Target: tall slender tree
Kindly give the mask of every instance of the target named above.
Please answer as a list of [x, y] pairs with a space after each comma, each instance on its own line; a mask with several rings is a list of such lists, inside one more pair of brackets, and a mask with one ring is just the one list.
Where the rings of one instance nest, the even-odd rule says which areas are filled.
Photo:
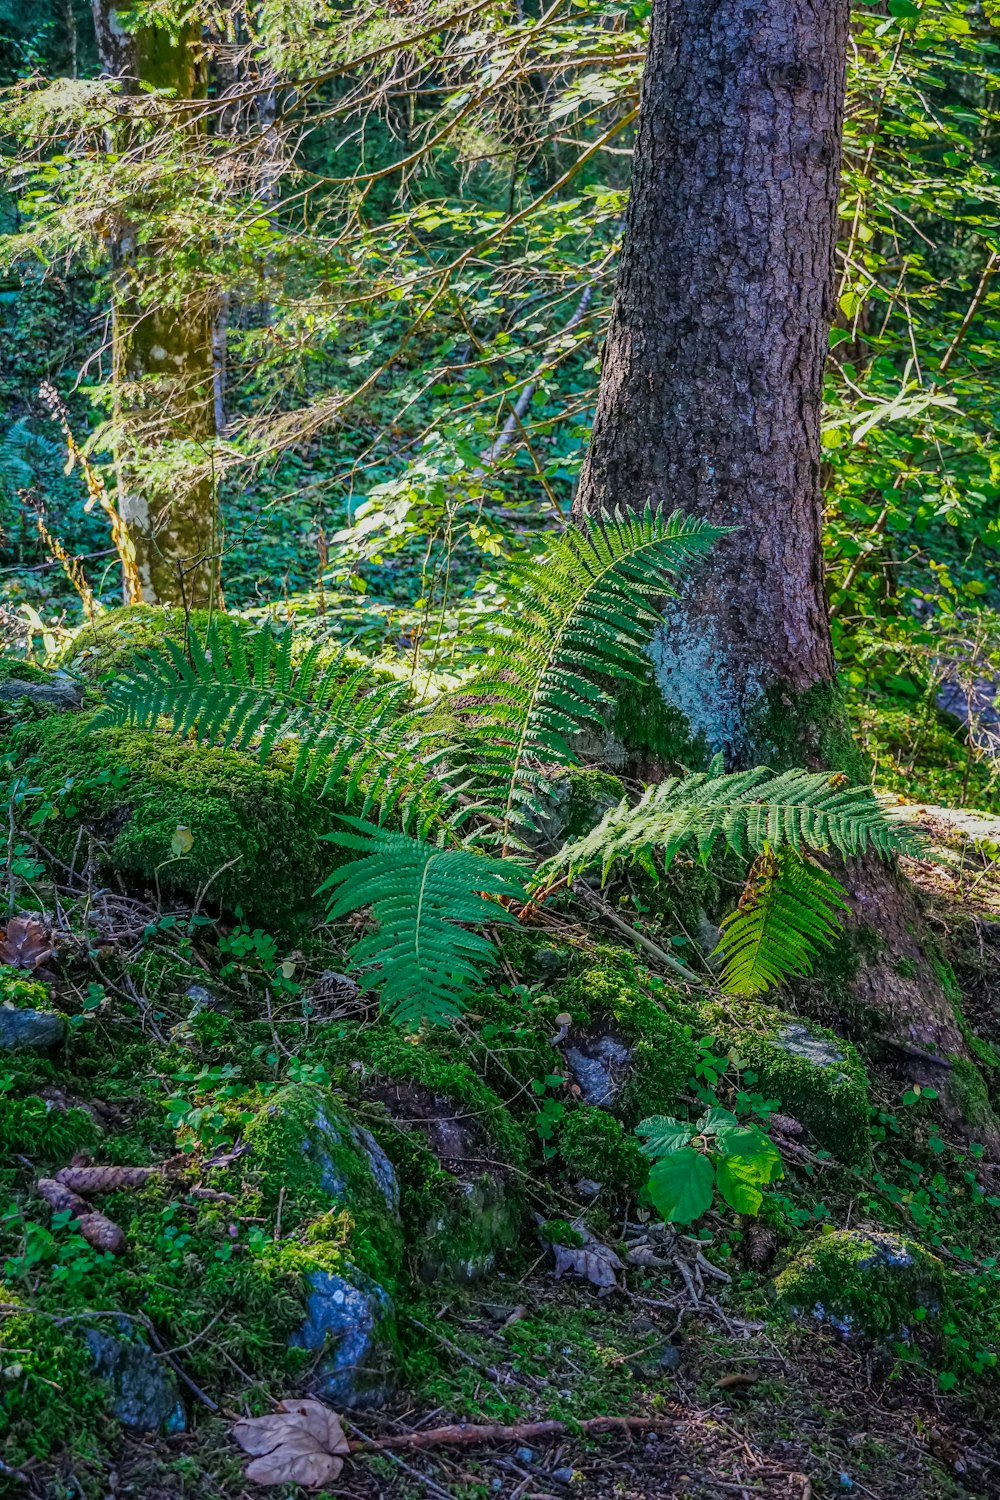
[[[145, 601], [188, 606], [209, 604], [217, 585], [218, 530], [215, 488], [207, 455], [216, 436], [216, 360], [212, 352], [216, 309], [202, 298], [149, 296], [149, 280], [166, 248], [144, 237], [137, 212], [131, 211], [115, 227], [111, 247], [114, 260], [113, 365], [120, 509], [132, 537]], [[190, 24], [173, 33], [160, 26], [142, 24], [134, 6], [120, 7], [111, 0], [94, 0], [93, 14], [103, 72], [120, 81], [124, 94], [138, 96], [143, 85], [166, 91], [175, 100], [174, 129], [191, 134], [193, 146], [203, 127], [199, 109], [184, 110], [184, 102], [206, 98], [208, 73], [199, 51], [200, 27]], [[129, 130], [127, 112], [121, 130]]]
[[[591, 444], [578, 491], [577, 515], [653, 504], [693, 513], [730, 530], [670, 604], [651, 652], [662, 699], [683, 713], [691, 738], [735, 768], [781, 762], [839, 769], [859, 761], [839, 699], [823, 582], [820, 473], [820, 407], [831, 307], [850, 0], [654, 0], [622, 257]], [[847, 875], [858, 924], [869, 936], [855, 945], [852, 1010], [883, 1012], [911, 1046], [967, 1054], [910, 887], [877, 860], [857, 861]], [[941, 1084], [942, 1068], [930, 1062], [926, 1081]]]

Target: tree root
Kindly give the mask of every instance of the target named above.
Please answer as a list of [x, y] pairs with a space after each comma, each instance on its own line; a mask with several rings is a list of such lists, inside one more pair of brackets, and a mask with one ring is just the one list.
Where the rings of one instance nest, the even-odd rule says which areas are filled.
[[676, 1419], [659, 1417], [628, 1417], [602, 1416], [575, 1422], [549, 1420], [508, 1425], [498, 1424], [460, 1424], [439, 1428], [394, 1435], [377, 1439], [350, 1441], [350, 1451], [354, 1453], [389, 1451], [399, 1449], [421, 1449], [439, 1446], [466, 1446], [484, 1443], [522, 1442], [531, 1439], [569, 1434], [584, 1436], [608, 1432], [626, 1433], [643, 1431], [670, 1432], [676, 1428]]

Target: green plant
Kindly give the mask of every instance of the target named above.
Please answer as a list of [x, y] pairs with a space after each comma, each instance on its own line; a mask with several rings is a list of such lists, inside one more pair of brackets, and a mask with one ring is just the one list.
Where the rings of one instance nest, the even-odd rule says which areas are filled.
[[[325, 882], [333, 921], [370, 907], [380, 928], [354, 945], [351, 964], [374, 969], [367, 979], [390, 1013], [407, 1025], [453, 1017], [495, 956], [492, 943], [474, 928], [511, 920], [503, 902], [539, 901], [592, 864], [631, 858], [653, 869], [653, 850], [666, 868], [686, 844], [705, 862], [721, 844], [742, 858], [757, 856], [743, 907], [723, 933], [726, 987], [750, 993], [787, 974], [809, 972], [816, 947], [830, 938], [842, 899], [837, 882], [802, 857], [803, 851], [831, 848], [848, 857], [869, 847], [886, 856], [910, 842], [888, 822], [870, 792], [826, 773], [753, 771], [725, 774], [718, 756], [709, 771], [651, 786], [633, 807], [625, 797], [589, 832], [566, 843], [533, 877], [509, 852], [538, 814], [552, 783], [551, 769], [574, 764], [573, 736], [600, 719], [608, 701], [598, 682], [603, 672], [636, 677], [643, 662], [642, 646], [659, 616], [652, 603], [687, 561], [705, 552], [719, 533], [705, 524], [647, 510], [640, 519], [611, 516], [553, 538], [547, 558], [510, 565], [503, 587], [511, 608], [479, 627], [472, 644], [489, 657], [462, 695], [472, 734], [466, 755], [428, 732], [426, 718], [404, 705], [402, 690], [377, 683], [371, 673], [345, 670], [343, 656], [321, 671], [315, 646], [296, 669], [292, 633], [265, 628], [249, 642], [236, 622], [212, 623], [204, 646], [191, 631], [188, 654], [170, 640], [111, 685], [108, 706], [95, 723], [136, 723], [150, 728], [165, 716], [173, 733], [267, 755], [286, 737], [299, 737], [294, 771], [324, 791], [346, 777], [346, 794], [362, 801], [362, 817], [329, 839], [357, 857]], [[390, 814], [417, 836], [381, 827]], [[500, 859], [474, 850], [472, 844], [500, 849]]]
[[651, 1117], [637, 1125], [635, 1134], [643, 1139], [642, 1153], [652, 1161], [647, 1188], [652, 1203], [667, 1223], [691, 1223], [711, 1206], [716, 1189], [730, 1206], [740, 1214], [757, 1215], [763, 1201], [763, 1188], [783, 1175], [780, 1154], [767, 1134], [753, 1125], [742, 1125], [732, 1112], [716, 1106], [707, 1111], [693, 1124], [664, 1116]]

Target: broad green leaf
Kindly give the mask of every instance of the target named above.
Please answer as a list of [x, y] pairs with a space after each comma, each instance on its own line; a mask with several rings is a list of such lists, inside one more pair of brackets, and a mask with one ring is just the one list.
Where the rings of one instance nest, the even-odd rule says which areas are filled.
[[717, 1163], [717, 1180], [719, 1191], [727, 1203], [737, 1212], [754, 1216], [759, 1212], [763, 1199], [760, 1189], [760, 1178], [755, 1163], [749, 1162], [738, 1156], [722, 1156]]
[[719, 1106], [713, 1106], [697, 1120], [697, 1129], [699, 1133], [708, 1136], [717, 1136], [726, 1131], [739, 1128], [737, 1117], [730, 1111]]
[[709, 1158], [689, 1147], [682, 1147], [656, 1162], [651, 1169], [648, 1186], [651, 1200], [666, 1223], [692, 1223], [712, 1205], [716, 1170]]
[[641, 1148], [644, 1154], [653, 1158], [664, 1156], [676, 1151], [688, 1144], [695, 1132], [689, 1123], [677, 1120], [672, 1117], [654, 1116], [643, 1121], [636, 1127], [635, 1135], [649, 1137]]

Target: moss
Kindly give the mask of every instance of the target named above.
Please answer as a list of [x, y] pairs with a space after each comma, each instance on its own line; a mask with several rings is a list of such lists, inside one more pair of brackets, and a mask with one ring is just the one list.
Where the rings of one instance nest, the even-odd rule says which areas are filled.
[[634, 960], [624, 950], [597, 948], [596, 961], [556, 986], [556, 999], [561, 1009], [568, 1011], [577, 1025], [592, 1026], [611, 1023], [630, 1047], [632, 1055], [628, 1077], [615, 1102], [615, 1112], [628, 1129], [647, 1116], [670, 1111], [692, 1075], [697, 1054], [689, 1025], [650, 998], [642, 988]]
[[709, 1003], [701, 1009], [703, 1020], [716, 1034], [723, 1046], [735, 1048], [744, 1067], [758, 1075], [754, 1090], [780, 1101], [780, 1109], [804, 1124], [819, 1145], [848, 1165], [864, 1165], [870, 1157], [870, 1110], [868, 1077], [855, 1048], [831, 1031], [743, 1000], [736, 1015], [731, 1009]]
[[402, 1238], [391, 1212], [383, 1186], [377, 1178], [371, 1150], [354, 1123], [329, 1091], [310, 1084], [291, 1084], [272, 1095], [247, 1126], [243, 1136], [251, 1154], [251, 1168], [259, 1182], [265, 1207], [283, 1199], [290, 1229], [307, 1219], [327, 1214], [332, 1207], [347, 1211], [345, 1249], [351, 1262], [383, 1285], [393, 1286], [402, 1262]]
[[42, 1097], [16, 1099], [0, 1094], [0, 1154], [16, 1152], [36, 1162], [63, 1166], [76, 1151], [94, 1149], [99, 1133], [92, 1117], [86, 1110], [76, 1108], [60, 1109]]
[[778, 771], [806, 765], [814, 765], [845, 774], [855, 783], [868, 784], [872, 765], [853, 737], [842, 692], [838, 684], [820, 682], [799, 695], [781, 684], [769, 687], [760, 703], [751, 713], [746, 732], [747, 742], [754, 747], [753, 759]]
[[9, 656], [0, 656], [0, 682], [6, 682], [12, 679], [41, 684], [51, 681], [52, 676], [51, 672], [26, 659]]
[[560, 1218], [553, 1218], [545, 1221], [539, 1228], [539, 1238], [553, 1244], [557, 1244], [569, 1247], [580, 1248], [585, 1242], [584, 1236], [580, 1230], [572, 1226], [567, 1220]]
[[567, 773], [568, 787], [564, 821], [564, 838], [576, 837], [590, 830], [600, 819], [608, 809], [618, 805], [625, 793], [624, 785], [618, 777], [594, 768], [576, 768]]
[[[306, 904], [334, 861], [329, 846], [320, 841], [335, 822], [336, 809], [291, 780], [292, 754], [279, 749], [263, 765], [250, 755], [177, 741], [160, 734], [122, 728], [93, 730], [93, 714], [54, 715], [20, 727], [5, 748], [31, 763], [30, 774], [52, 799], [55, 812], [45, 826], [45, 842], [63, 860], [72, 861], [81, 824], [91, 830], [103, 866], [132, 884], [193, 897], [207, 886], [211, 900], [230, 910], [240, 905], [246, 916], [279, 930]], [[178, 857], [170, 846], [179, 825], [191, 831], [191, 850]]]
[[614, 706], [611, 729], [630, 755], [664, 769], [697, 771], [706, 769], [712, 756], [702, 733], [692, 738], [687, 720], [681, 711], [665, 701], [652, 679], [640, 682], [625, 678], [614, 683]]
[[648, 1164], [634, 1138], [626, 1134], [617, 1118], [601, 1108], [581, 1104], [567, 1116], [558, 1133], [557, 1142], [560, 1159], [572, 1180], [584, 1178], [596, 1179], [613, 1191], [634, 1193], [640, 1190], [648, 1178]]
[[956, 1057], [951, 1059], [951, 1068], [947, 1078], [947, 1092], [957, 1105], [965, 1122], [971, 1126], [997, 1130], [998, 1121], [990, 1102], [989, 1093], [977, 1067], [971, 1060]]
[[186, 619], [183, 611], [144, 604], [136, 604], [109, 610], [93, 622], [83, 624], [68, 642], [55, 653], [52, 660], [56, 666], [69, 667], [95, 682], [121, 673], [138, 660], [142, 653], [152, 648], [162, 648], [163, 639], [167, 636], [182, 644], [186, 643], [188, 622], [202, 636], [207, 629], [209, 620], [208, 610], [192, 609]]
[[[94, 1378], [92, 1360], [75, 1326], [27, 1309], [7, 1312], [0, 1322], [0, 1444], [5, 1462], [13, 1468], [69, 1450], [80, 1461], [94, 1456], [99, 1447], [113, 1437], [117, 1429], [108, 1409], [109, 1390]], [[18, 1302], [8, 1289], [1, 1288], [4, 1303], [15, 1308]]]
[[941, 1263], [910, 1240], [884, 1234], [845, 1230], [820, 1236], [775, 1279], [775, 1292], [784, 1306], [834, 1324], [846, 1332], [858, 1330], [873, 1336], [903, 1337], [919, 1307], [930, 1313], [940, 1309], [944, 1280]]
[[29, 977], [25, 971], [6, 966], [0, 966], [0, 1003], [18, 1008], [35, 1009], [51, 1009], [48, 987], [40, 981]]

